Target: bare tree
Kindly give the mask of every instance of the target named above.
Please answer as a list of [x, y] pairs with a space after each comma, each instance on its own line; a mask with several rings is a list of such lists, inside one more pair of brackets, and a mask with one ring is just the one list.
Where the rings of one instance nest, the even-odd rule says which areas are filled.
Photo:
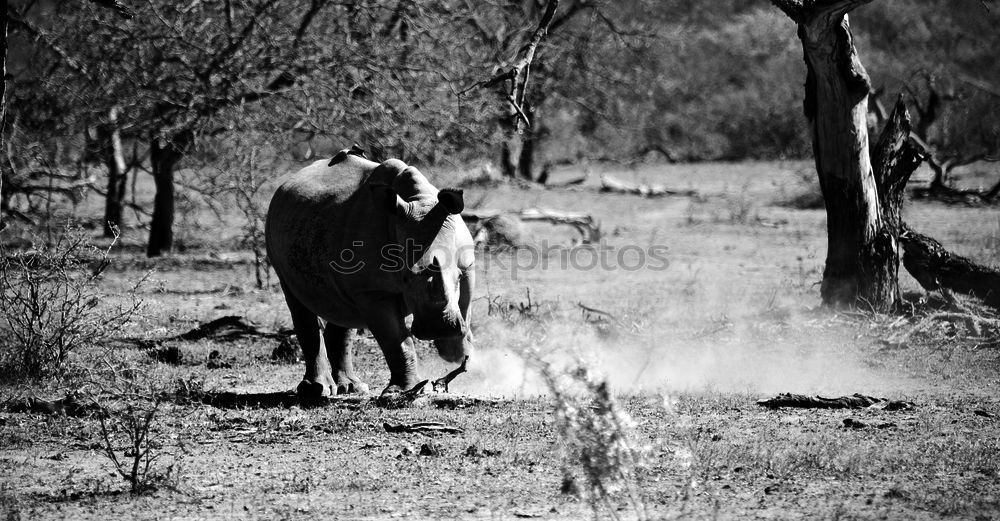
[[[470, 10], [466, 15], [468, 24], [482, 43], [482, 66], [494, 68], [496, 72], [487, 79], [475, 82], [464, 90], [483, 89], [495, 93], [502, 105], [498, 119], [501, 134], [500, 167], [505, 176], [544, 182], [549, 167], [543, 167], [541, 175], [535, 175], [536, 156], [541, 141], [548, 133], [541, 116], [571, 107], [592, 120], [601, 117], [611, 120], [601, 105], [613, 105], [615, 96], [626, 97], [635, 87], [637, 74], [652, 67], [651, 62], [637, 63], [634, 57], [644, 55], [644, 43], [655, 37], [654, 19], [644, 16], [644, 2], [614, 3], [602, 1], [580, 0], [539, 2], [528, 0], [501, 3], [501, 9], [490, 12], [490, 20], [502, 19], [503, 24], [485, 24], [486, 13]], [[630, 58], [623, 58], [615, 50], [623, 46]]]
[[822, 302], [833, 307], [861, 307], [878, 311], [892, 310], [899, 300], [898, 276], [900, 219], [899, 215], [903, 187], [920, 158], [908, 144], [909, 118], [900, 100], [873, 155], [869, 149], [867, 118], [870, 81], [855, 48], [847, 13], [872, 0], [771, 0], [797, 24], [807, 67], [804, 108], [812, 131], [815, 162], [827, 211], [828, 251], [821, 289]]

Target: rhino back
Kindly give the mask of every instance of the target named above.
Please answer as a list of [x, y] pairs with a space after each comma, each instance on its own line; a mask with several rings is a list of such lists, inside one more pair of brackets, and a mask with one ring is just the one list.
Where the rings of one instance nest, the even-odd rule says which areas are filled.
[[327, 165], [327, 160], [318, 161], [287, 177], [275, 192], [268, 209], [265, 232], [268, 255], [274, 269], [285, 288], [315, 313], [327, 320], [354, 322], [355, 317], [350, 316], [351, 296], [337, 279], [337, 274], [330, 263], [340, 258], [341, 250], [352, 243], [350, 235], [358, 229], [358, 222], [372, 219], [353, 205], [359, 184], [377, 164], [356, 156], [350, 156], [344, 161], [331, 167]]

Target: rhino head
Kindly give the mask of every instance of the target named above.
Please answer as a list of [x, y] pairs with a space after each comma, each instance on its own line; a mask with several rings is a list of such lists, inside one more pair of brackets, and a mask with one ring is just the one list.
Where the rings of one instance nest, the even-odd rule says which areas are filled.
[[374, 172], [371, 187], [385, 203], [390, 215], [390, 242], [396, 255], [393, 273], [406, 305], [413, 318], [411, 333], [420, 340], [433, 340], [441, 358], [451, 362], [461, 362], [472, 350], [468, 314], [474, 282], [474, 245], [471, 235], [460, 215], [464, 207], [462, 190], [434, 188], [416, 168], [407, 166], [398, 160], [389, 160], [378, 168], [395, 171], [390, 183], [381, 184], [376, 176], [381, 172]]

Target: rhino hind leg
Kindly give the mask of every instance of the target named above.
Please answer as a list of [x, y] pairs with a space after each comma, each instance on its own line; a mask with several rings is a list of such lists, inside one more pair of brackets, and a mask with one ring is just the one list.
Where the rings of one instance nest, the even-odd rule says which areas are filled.
[[335, 383], [334, 392], [339, 395], [343, 394], [358, 393], [364, 394], [368, 392], [368, 386], [356, 376], [353, 364], [353, 349], [351, 348], [349, 330], [328, 322], [323, 332], [324, 340], [333, 378]]
[[313, 401], [331, 396], [335, 392], [336, 387], [326, 349], [321, 349], [318, 317], [310, 311], [293, 295], [283, 286], [286, 303], [289, 309], [295, 331], [301, 347], [306, 365], [305, 375], [297, 388], [297, 393], [302, 401]]

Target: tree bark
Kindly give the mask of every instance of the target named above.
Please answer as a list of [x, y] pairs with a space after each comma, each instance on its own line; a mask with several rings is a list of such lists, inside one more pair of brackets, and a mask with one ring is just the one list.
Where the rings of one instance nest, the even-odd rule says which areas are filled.
[[862, 277], [877, 231], [880, 227], [876, 188], [869, 158], [866, 117], [869, 80], [854, 51], [847, 16], [820, 16], [808, 23], [800, 25], [800, 33], [811, 80], [807, 79], [807, 88], [812, 90], [812, 111], [807, 110], [813, 132], [813, 146], [816, 166], [827, 210], [828, 250], [821, 291], [823, 302], [834, 307], [854, 306], [862, 301], [877, 304], [891, 299], [891, 291], [882, 280], [869, 281], [867, 293], [862, 289]]
[[523, 105], [524, 111], [529, 117], [529, 121], [526, 125], [515, 112], [504, 116], [501, 122], [505, 137], [501, 144], [500, 155], [501, 172], [505, 177], [523, 179], [529, 181], [537, 181], [534, 172], [534, 163], [537, 147], [540, 137], [540, 126], [537, 120], [537, 110], [530, 102], [525, 101]]
[[100, 151], [102, 159], [107, 168], [108, 174], [108, 180], [103, 227], [105, 237], [113, 237], [122, 220], [122, 213], [126, 189], [127, 173], [120, 133], [117, 123], [117, 108], [113, 107], [109, 112], [107, 121], [99, 127]]
[[[857, 55], [847, 15], [849, 11], [872, 0], [818, 0], [800, 3], [790, 0], [772, 0], [797, 23], [807, 68], [804, 109], [812, 130], [815, 163], [827, 210], [828, 251], [821, 289], [823, 303], [833, 307], [862, 307], [878, 311], [890, 311], [898, 301], [897, 262], [898, 214], [902, 188], [909, 176], [900, 179], [899, 173], [893, 173], [898, 154], [878, 150], [881, 171], [877, 180], [869, 151], [867, 115], [870, 80]], [[909, 119], [899, 114], [887, 126], [885, 140], [892, 145], [889, 149], [899, 151], [904, 148], [899, 135], [901, 126], [909, 130]], [[879, 194], [879, 189], [901, 192]]]
[[1000, 272], [990, 267], [979, 265], [966, 258], [950, 253], [937, 241], [914, 231], [904, 224], [901, 239], [904, 252], [903, 263], [908, 272], [928, 291], [938, 290], [943, 287], [951, 290], [978, 298], [988, 305], [1000, 308]]
[[[0, 12], [0, 31], [2, 31], [2, 41], [0, 41], [0, 149], [4, 148], [6, 144], [4, 130], [5, 130], [6, 104], [6, 64], [8, 32], [7, 5], [7, 0], [2, 0], [2, 12]], [[0, 201], [4, 201], [3, 196], [3, 180], [4, 174], [0, 171]], [[0, 231], [6, 226], [3, 220], [3, 211], [0, 209]]]
[[173, 226], [175, 210], [174, 183], [174, 174], [177, 163], [182, 158], [187, 147], [193, 139], [192, 133], [188, 131], [183, 131], [171, 140], [165, 140], [154, 136], [151, 143], [151, 151], [150, 158], [156, 191], [154, 199], [154, 207], [150, 227], [150, 232], [147, 250], [147, 257], [157, 257], [171, 251], [173, 247]]
[[522, 133], [518, 136], [521, 141], [521, 148], [518, 160], [518, 172], [521, 178], [530, 181], [535, 181], [534, 170], [534, 159], [539, 127], [535, 107], [529, 102], [525, 100], [522, 106], [526, 114], [529, 114], [529, 122], [522, 127]]

